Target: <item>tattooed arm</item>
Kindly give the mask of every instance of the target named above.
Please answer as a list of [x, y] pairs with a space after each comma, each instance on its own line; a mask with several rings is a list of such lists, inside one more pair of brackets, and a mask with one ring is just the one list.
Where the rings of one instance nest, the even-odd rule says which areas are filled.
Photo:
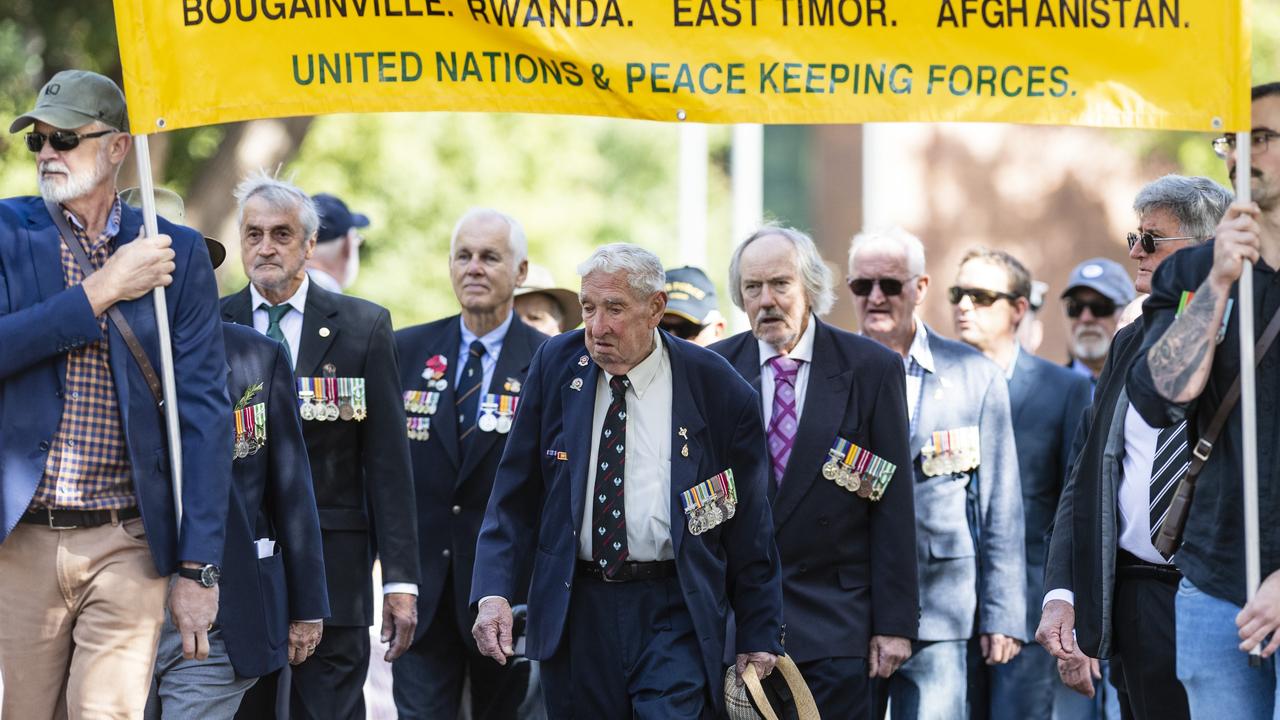
[[1164, 398], [1175, 403], [1186, 403], [1199, 396], [1206, 384], [1213, 361], [1216, 336], [1221, 325], [1229, 293], [1217, 290], [1211, 277], [1203, 282], [1186, 308], [1148, 352], [1147, 358], [1152, 380], [1157, 391]]

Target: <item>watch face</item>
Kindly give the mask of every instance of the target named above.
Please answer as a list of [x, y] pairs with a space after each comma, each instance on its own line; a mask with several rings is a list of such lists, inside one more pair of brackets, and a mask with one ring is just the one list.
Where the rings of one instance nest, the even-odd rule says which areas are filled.
[[220, 577], [220, 570], [216, 565], [209, 564], [202, 567], [200, 583], [205, 587], [211, 588], [218, 584]]

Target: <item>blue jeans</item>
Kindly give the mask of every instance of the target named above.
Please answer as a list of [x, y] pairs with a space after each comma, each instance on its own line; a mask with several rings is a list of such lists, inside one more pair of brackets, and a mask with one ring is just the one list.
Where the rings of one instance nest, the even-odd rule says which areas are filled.
[[893, 720], [953, 720], [967, 715], [967, 641], [913, 642], [913, 655], [888, 680], [888, 695], [890, 703], [890, 715]]
[[990, 719], [995, 720], [1031, 720], [1038, 718], [1049, 720], [1053, 717], [1055, 686], [1060, 685], [1055, 658], [1035, 642], [1024, 645], [1018, 655], [1007, 664], [990, 667]]
[[1260, 668], [1249, 668], [1247, 655], [1238, 649], [1239, 640], [1235, 619], [1241, 608], [1235, 604], [1206, 594], [1184, 578], [1180, 583], [1175, 602], [1177, 637], [1177, 675], [1186, 690], [1192, 718], [1232, 718], [1236, 720], [1259, 720], [1280, 719], [1277, 713], [1277, 670], [1274, 657], [1264, 660]]

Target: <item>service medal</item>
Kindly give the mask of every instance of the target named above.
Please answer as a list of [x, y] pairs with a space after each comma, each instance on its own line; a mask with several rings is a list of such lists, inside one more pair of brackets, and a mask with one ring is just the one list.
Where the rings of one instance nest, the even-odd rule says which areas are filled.
[[835, 460], [830, 460], [822, 465], [822, 474], [825, 479], [833, 481], [837, 481], [839, 474], [839, 466]]

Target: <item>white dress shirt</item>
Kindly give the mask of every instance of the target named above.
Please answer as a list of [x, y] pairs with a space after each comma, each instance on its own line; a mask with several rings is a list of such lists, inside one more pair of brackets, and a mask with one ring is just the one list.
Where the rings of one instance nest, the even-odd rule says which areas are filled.
[[[292, 368], [296, 371], [296, 365], [299, 352], [307, 294], [310, 286], [310, 276], [304, 273], [304, 278], [297, 291], [285, 303], [294, 308], [280, 319], [280, 328], [289, 346], [289, 356]], [[259, 307], [264, 303], [271, 305], [258, 291], [251, 282], [250, 289], [253, 325], [255, 330], [265, 336], [269, 324], [268, 311]], [[395, 593], [418, 594], [418, 586], [413, 583], [386, 583], [383, 587], [384, 594]]]
[[[295, 370], [300, 345], [307, 294], [310, 286], [310, 277], [306, 273], [297, 291], [284, 302], [294, 308], [280, 319], [280, 328], [288, 344], [291, 368]], [[273, 305], [262, 296], [254, 285], [250, 282], [252, 316], [254, 329], [265, 335], [269, 325], [268, 311], [260, 308], [261, 304]]]
[[[459, 315], [460, 335], [460, 345], [457, 355], [457, 365], [454, 377], [455, 389], [460, 382], [469, 357], [471, 343], [477, 339], [485, 346], [485, 354], [481, 359], [482, 379], [479, 391], [482, 395], [488, 393], [505, 338], [515, 317], [513, 311], [502, 324], [482, 337], [476, 336], [466, 325], [465, 321]], [[477, 403], [477, 419], [481, 416], [480, 403]]]
[[[672, 437], [672, 372], [667, 350], [656, 329], [653, 336], [656, 348], [626, 375], [631, 383], [625, 394], [626, 406], [624, 501], [629, 561], [642, 562], [674, 559], [671, 531], [671, 477], [670, 468]], [[612, 397], [609, 382], [612, 376], [602, 370], [598, 375], [594, 405], [590, 462], [585, 491], [587, 495], [579, 539], [579, 557], [584, 560], [592, 560], [592, 551], [594, 492], [600, 437]]]
[[[1146, 423], [1130, 403], [1126, 412], [1123, 430], [1125, 453], [1122, 465], [1122, 473], [1117, 499], [1119, 532], [1118, 547], [1147, 562], [1163, 565], [1172, 565], [1155, 548], [1150, 538], [1149, 488], [1159, 430]], [[1074, 605], [1074, 593], [1064, 588], [1054, 588], [1045, 595], [1044, 604], [1058, 598]]]
[[[785, 354], [793, 360], [801, 361], [798, 368], [794, 387], [796, 399], [796, 419], [798, 423], [802, 415], [810, 368], [812, 364], [816, 321], [816, 316], [810, 315], [807, 321], [807, 327], [791, 351]], [[758, 339], [759, 354], [761, 365], [761, 382], [760, 386], [764, 416], [763, 421], [766, 432], [771, 422], [775, 380], [775, 374], [768, 362], [771, 358], [784, 354], [779, 352], [771, 345]]]

